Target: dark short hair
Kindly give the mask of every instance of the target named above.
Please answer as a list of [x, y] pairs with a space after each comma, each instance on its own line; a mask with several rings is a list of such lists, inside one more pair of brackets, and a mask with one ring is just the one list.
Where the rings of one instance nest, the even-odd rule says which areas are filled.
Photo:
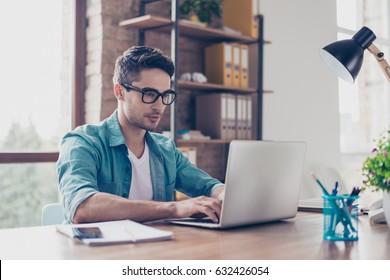
[[164, 55], [160, 49], [143, 46], [133, 46], [127, 50], [120, 56], [116, 59], [114, 74], [113, 79], [113, 83], [131, 83], [135, 81], [139, 80], [141, 71], [147, 69], [151, 69], [156, 68], [160, 69], [168, 74], [172, 78], [174, 71], [174, 65], [172, 60], [168, 56]]

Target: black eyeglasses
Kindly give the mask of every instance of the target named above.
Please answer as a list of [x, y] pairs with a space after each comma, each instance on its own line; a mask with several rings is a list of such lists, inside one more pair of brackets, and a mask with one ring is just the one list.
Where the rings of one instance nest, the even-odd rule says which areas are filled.
[[140, 88], [130, 85], [126, 83], [120, 83], [128, 92], [132, 90], [139, 91], [142, 95], [142, 102], [146, 104], [151, 104], [155, 102], [161, 95], [163, 105], [169, 105], [173, 103], [176, 97], [177, 93], [174, 91], [170, 89], [165, 91], [161, 93], [156, 90], [157, 89], [151, 88]]

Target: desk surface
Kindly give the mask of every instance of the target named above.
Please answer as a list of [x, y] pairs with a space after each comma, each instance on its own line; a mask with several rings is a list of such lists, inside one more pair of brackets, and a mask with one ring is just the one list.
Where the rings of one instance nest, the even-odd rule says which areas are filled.
[[370, 225], [367, 216], [359, 216], [359, 240], [351, 242], [331, 242], [322, 240], [323, 226], [322, 213], [309, 213], [299, 212], [295, 218], [278, 222], [225, 230], [214, 230], [164, 224], [160, 222], [151, 223], [154, 227], [175, 232], [172, 240], [146, 243], [128, 244], [93, 247], [75, 243], [70, 239], [56, 231], [54, 226], [49, 226], [7, 229], [0, 230], [0, 259], [135, 259], [139, 260], [152, 259], [164, 260], [187, 259], [264, 259], [272, 260], [281, 259], [390, 259], [390, 229], [385, 225]]

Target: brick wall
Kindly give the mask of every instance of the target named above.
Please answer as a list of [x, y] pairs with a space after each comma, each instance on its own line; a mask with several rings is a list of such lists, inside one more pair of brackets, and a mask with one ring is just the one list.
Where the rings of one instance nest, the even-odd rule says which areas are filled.
[[87, 0], [87, 17], [88, 23], [86, 32], [87, 44], [86, 88], [85, 117], [87, 123], [95, 123], [109, 116], [115, 109], [117, 104], [113, 92], [112, 77], [116, 58], [131, 45], [137, 40], [137, 32], [133, 30], [126, 30], [118, 26], [119, 21], [123, 19], [132, 17], [137, 14], [138, 1], [126, 0]]

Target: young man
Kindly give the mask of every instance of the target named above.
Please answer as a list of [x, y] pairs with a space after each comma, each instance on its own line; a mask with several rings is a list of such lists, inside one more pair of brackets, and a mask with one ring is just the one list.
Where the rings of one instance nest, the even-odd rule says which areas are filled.
[[[191, 164], [175, 146], [173, 141], [159, 134], [150, 132], [156, 128], [164, 111], [175, 99], [177, 94], [170, 89], [174, 68], [173, 62], [158, 49], [139, 46], [130, 48], [116, 60], [115, 71], [113, 79], [115, 96], [118, 102], [117, 110], [109, 117], [97, 125], [83, 125], [65, 135], [62, 141], [60, 155], [57, 165], [58, 179], [67, 223], [79, 223], [127, 219], [141, 222], [165, 218], [177, 218], [195, 216], [208, 216], [216, 222], [220, 214], [224, 190], [222, 183]], [[179, 201], [173, 201], [175, 189], [195, 198]]]

